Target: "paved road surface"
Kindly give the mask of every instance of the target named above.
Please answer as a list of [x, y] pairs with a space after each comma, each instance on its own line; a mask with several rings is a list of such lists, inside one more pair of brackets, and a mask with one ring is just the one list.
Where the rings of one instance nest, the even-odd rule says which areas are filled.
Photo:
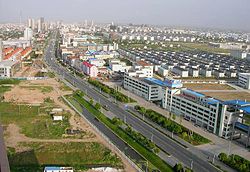
[[139, 119], [130, 114], [112, 102], [110, 102], [107, 98], [102, 96], [86, 83], [73, 75], [64, 68], [55, 62], [55, 57], [53, 53], [54, 52], [53, 47], [54, 45], [53, 40], [48, 49], [45, 53], [45, 58], [50, 67], [54, 70], [60, 75], [68, 81], [77, 87], [81, 90], [85, 92], [91, 97], [97, 101], [100, 101], [101, 105], [106, 105], [110, 108], [108, 109], [119, 118], [122, 119], [126, 118], [126, 122], [139, 132], [149, 139], [153, 136], [153, 142], [157, 145], [163, 150], [169, 153], [189, 167], [192, 165], [194, 171], [201, 172], [212, 172], [219, 171], [205, 160], [206, 159], [205, 155], [201, 154], [197, 155], [192, 153], [167, 137], [155, 129], [145, 123]]

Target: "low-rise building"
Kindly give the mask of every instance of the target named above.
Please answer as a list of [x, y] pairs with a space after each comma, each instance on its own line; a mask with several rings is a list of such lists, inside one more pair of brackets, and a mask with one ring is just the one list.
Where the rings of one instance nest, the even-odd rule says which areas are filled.
[[180, 115], [184, 117], [184, 119], [191, 121], [197, 125], [204, 128], [209, 131], [221, 137], [225, 138], [229, 137], [230, 130], [229, 130], [235, 120], [234, 116], [237, 117], [238, 110], [235, 109], [233, 110], [225, 103], [219, 100], [210, 97], [206, 97], [206, 96], [202, 94], [185, 88], [177, 89], [173, 89], [168, 87], [165, 92], [163, 102], [163, 108], [165, 108], [177, 115]]
[[200, 71], [200, 75], [204, 76], [205, 77], [211, 77], [212, 75], [212, 70], [207, 68], [201, 68]]
[[168, 76], [168, 70], [162, 67], [158, 67], [158, 69], [157, 73], [161, 76], [165, 77]]
[[233, 57], [237, 58], [244, 59], [247, 57], [247, 51], [246, 51], [239, 49], [234, 49], [230, 51], [230, 55]]
[[45, 167], [44, 170], [44, 172], [74, 172], [74, 171], [72, 167]]
[[0, 77], [13, 77], [15, 73], [21, 69], [21, 65], [20, 61], [16, 61], [6, 60], [1, 62], [0, 63]]
[[98, 67], [101, 67], [105, 65], [105, 61], [103, 59], [91, 58], [87, 60], [90, 62], [89, 63]]
[[189, 68], [189, 76], [194, 77], [199, 77], [199, 70], [195, 68]]
[[250, 73], [239, 73], [238, 78], [238, 85], [246, 89], [250, 89]]
[[181, 68], [177, 66], [175, 66], [172, 70], [173, 73], [179, 76], [185, 78], [183, 77], [188, 77], [189, 75], [188, 76], [188, 71], [185, 69]]
[[98, 68], [95, 66], [91, 64], [86, 61], [85, 60], [82, 64], [82, 69], [83, 73], [84, 73], [89, 76], [92, 77], [97, 77], [98, 73]]
[[128, 90], [137, 95], [149, 101], [159, 101], [162, 99], [162, 95], [163, 95], [161, 87], [150, 80], [150, 78], [149, 78], [131, 77], [125, 73], [124, 77], [123, 86], [126, 90]]

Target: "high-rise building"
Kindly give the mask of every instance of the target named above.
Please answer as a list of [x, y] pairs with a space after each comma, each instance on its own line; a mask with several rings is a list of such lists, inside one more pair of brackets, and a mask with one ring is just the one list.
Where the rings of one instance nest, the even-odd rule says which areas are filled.
[[3, 59], [3, 45], [1, 37], [0, 40], [0, 63]]
[[44, 18], [42, 17], [38, 19], [38, 32], [42, 32], [44, 29]]
[[32, 19], [30, 17], [28, 20], [28, 27], [31, 28], [32, 28]]
[[33, 30], [30, 28], [26, 28], [24, 31], [24, 39], [26, 40], [30, 40], [28, 41], [32, 40], [33, 34]]
[[35, 19], [32, 19], [32, 26], [31, 27], [33, 31], [37, 28], [36, 27]]

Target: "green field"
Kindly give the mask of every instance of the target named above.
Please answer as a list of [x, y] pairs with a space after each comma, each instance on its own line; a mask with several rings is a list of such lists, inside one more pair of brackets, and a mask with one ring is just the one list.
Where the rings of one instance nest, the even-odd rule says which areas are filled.
[[28, 149], [29, 150], [19, 153], [15, 152], [15, 149], [11, 148], [8, 149], [8, 155], [11, 168], [11, 172], [32, 172], [41, 171], [44, 166], [49, 165], [70, 166], [76, 169], [86, 169], [90, 167], [97, 166], [110, 166], [119, 168], [123, 168], [121, 160], [114, 154], [108, 149], [102, 145], [98, 143], [21, 143], [20, 146]]
[[22, 126], [22, 125], [26, 125], [28, 122], [26, 121], [31, 121], [37, 117], [39, 110], [39, 106], [20, 105], [15, 104], [6, 102], [1, 102], [0, 105], [0, 121], [4, 124], [6, 125], [11, 123], [15, 123]]
[[124, 140], [132, 147], [144, 157], [149, 161], [149, 166], [150, 166], [153, 168], [148, 171], [152, 171], [158, 169], [161, 171], [172, 171], [172, 168], [167, 164], [160, 158], [154, 153], [147, 149], [139, 143], [137, 142], [132, 138], [123, 130], [117, 125], [115, 124], [108, 118], [97, 110], [88, 102], [80, 96], [76, 94], [75, 93], [74, 97], [67, 97], [67, 98], [75, 107], [81, 111], [81, 107], [79, 105], [75, 100], [76, 100], [87, 109], [88, 109], [88, 111], [94, 115], [120, 137]]
[[6, 92], [11, 90], [11, 87], [9, 86], [0, 86], [0, 95]]

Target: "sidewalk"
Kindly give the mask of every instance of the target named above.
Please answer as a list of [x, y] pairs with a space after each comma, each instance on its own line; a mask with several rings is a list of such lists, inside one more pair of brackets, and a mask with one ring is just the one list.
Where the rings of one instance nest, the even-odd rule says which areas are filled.
[[[221, 138], [211, 133], [210, 133], [199, 127], [194, 126], [194, 124], [190, 122], [183, 119], [181, 120], [181, 125], [182, 125], [191, 130], [207, 138], [212, 141], [212, 143], [198, 146], [195, 147], [208, 154], [215, 154], [217, 155], [222, 152], [228, 153], [229, 143], [229, 141]], [[151, 109], [161, 114], [166, 117], [169, 117], [169, 112], [154, 104], [150, 102], [149, 102], [142, 98], [124, 89], [120, 86], [119, 87], [119, 91], [137, 101], [137, 104], [141, 106], [148, 108], [146, 109]], [[250, 153], [244, 146], [239, 144], [235, 142], [232, 142], [231, 147], [230, 154], [237, 154], [250, 160]], [[118, 83], [105, 82], [104, 84], [105, 84], [112, 87], [113, 85]], [[175, 121], [180, 124], [180, 119], [177, 115]]]

